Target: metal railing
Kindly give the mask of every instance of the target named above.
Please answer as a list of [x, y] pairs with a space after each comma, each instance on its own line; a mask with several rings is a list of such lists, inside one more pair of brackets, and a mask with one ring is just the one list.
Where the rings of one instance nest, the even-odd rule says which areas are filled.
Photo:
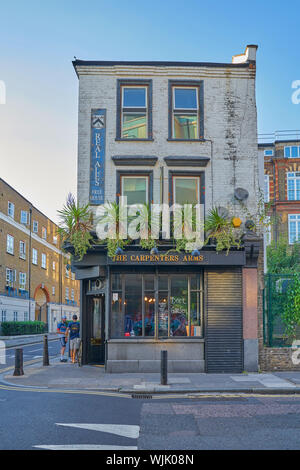
[[291, 141], [300, 140], [300, 130], [282, 130], [280, 131], [276, 131], [272, 133], [259, 133], [258, 136], [258, 143], [269, 143], [271, 144], [279, 140], [287, 140]]
[[[265, 287], [263, 293], [263, 330], [264, 344], [269, 347], [291, 347], [292, 339], [287, 336], [285, 332], [286, 328], [282, 320], [282, 316], [286, 304], [288, 300], [288, 290], [294, 278], [293, 274], [290, 273], [286, 274], [265, 274]], [[300, 338], [300, 325], [296, 330]]]
[[0, 291], [0, 295], [8, 296], [11, 297], [15, 297], [19, 298], [28, 299], [29, 298], [29, 294], [27, 290], [22, 289], [11, 286], [6, 286], [5, 289], [5, 291]]

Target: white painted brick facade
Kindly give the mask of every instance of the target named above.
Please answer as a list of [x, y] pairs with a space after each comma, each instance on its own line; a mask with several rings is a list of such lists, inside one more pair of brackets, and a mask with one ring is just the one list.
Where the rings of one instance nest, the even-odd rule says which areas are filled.
[[[91, 109], [103, 108], [107, 109], [105, 192], [105, 200], [116, 200], [116, 167], [110, 157], [116, 155], [151, 155], [159, 157], [155, 167], [138, 167], [138, 169], [153, 169], [153, 202], [160, 202], [160, 167], [165, 165], [163, 158], [167, 156], [199, 156], [211, 158], [206, 168], [198, 168], [205, 171], [205, 201], [206, 213], [212, 206], [234, 204], [234, 188], [241, 187], [249, 190], [248, 208], [253, 212], [256, 206], [259, 187], [259, 173], [257, 139], [257, 119], [255, 93], [255, 66], [251, 62], [248, 67], [228, 67], [184, 66], [180, 67], [156, 66], [94, 66], [76, 67], [79, 78], [78, 169], [78, 198], [81, 204], [89, 203], [89, 193]], [[117, 79], [136, 79], [152, 79], [153, 93], [153, 142], [116, 141]], [[205, 142], [168, 142], [168, 83], [169, 79], [204, 80], [204, 134]], [[169, 170], [186, 170], [178, 167], [166, 167], [165, 176], [167, 181]], [[236, 214], [241, 216], [238, 205], [236, 205]], [[118, 169], [135, 169], [131, 166]], [[197, 168], [185, 168], [193, 171]]]

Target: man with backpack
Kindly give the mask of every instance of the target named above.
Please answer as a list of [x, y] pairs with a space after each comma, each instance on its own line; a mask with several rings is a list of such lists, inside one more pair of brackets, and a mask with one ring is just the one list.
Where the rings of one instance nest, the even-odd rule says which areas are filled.
[[77, 351], [78, 352], [80, 344], [80, 324], [77, 320], [77, 315], [74, 314], [72, 318], [74, 320], [68, 324], [68, 329], [70, 341], [70, 350], [72, 364], [76, 362]]

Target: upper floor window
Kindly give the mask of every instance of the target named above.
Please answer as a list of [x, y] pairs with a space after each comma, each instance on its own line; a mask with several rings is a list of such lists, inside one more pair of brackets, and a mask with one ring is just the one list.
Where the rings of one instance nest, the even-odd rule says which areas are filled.
[[300, 200], [300, 172], [291, 172], [287, 173], [287, 192], [288, 200]]
[[15, 280], [16, 282], [16, 270], [14, 270], [10, 268], [6, 268], [6, 286], [8, 286], [12, 287], [14, 283]]
[[45, 269], [46, 269], [47, 265], [47, 258], [45, 253], [42, 253], [41, 267]]
[[69, 300], [69, 290], [68, 286], [65, 290], [65, 299], [68, 300]]
[[148, 195], [149, 177], [145, 175], [142, 176], [138, 175], [127, 175], [125, 176], [121, 176], [121, 195], [127, 197], [127, 205], [140, 204], [144, 203], [148, 203]]
[[14, 237], [8, 234], [7, 237], [7, 242], [6, 249], [7, 253], [12, 254], [13, 256], [14, 252]]
[[264, 156], [273, 156], [274, 154], [274, 153], [273, 149], [266, 149], [268, 150], [264, 150]]
[[38, 253], [36, 249], [34, 247], [32, 250], [32, 263], [35, 265], [39, 264], [38, 263]]
[[292, 244], [298, 241], [300, 241], [300, 214], [291, 214], [288, 216], [289, 232], [289, 243]]
[[25, 290], [26, 288], [26, 273], [24, 273], [20, 272], [19, 275], [19, 285], [20, 289], [21, 289]]
[[285, 146], [284, 149], [284, 157], [287, 158], [300, 158], [300, 146]]
[[264, 174], [264, 202], [268, 203], [270, 199], [269, 184], [269, 175]]
[[20, 222], [24, 224], [27, 224], [28, 222], [28, 212], [26, 211], [21, 210]]
[[197, 140], [203, 138], [203, 121], [201, 118], [201, 113], [200, 104], [202, 101], [203, 88], [202, 87], [202, 82], [176, 82], [170, 81], [169, 88], [169, 139], [182, 140]]
[[46, 240], [47, 238], [47, 229], [44, 227], [42, 227], [42, 238]]
[[23, 259], [26, 259], [26, 243], [22, 241], [20, 241], [19, 248], [19, 257]]
[[65, 268], [65, 275], [68, 279], [69, 277], [70, 270], [68, 265], [66, 265]]
[[38, 232], [38, 221], [35, 221], [34, 219], [33, 224], [33, 232], [36, 233]]
[[53, 271], [56, 271], [56, 263], [54, 260], [52, 263], [52, 267]]
[[173, 176], [173, 189], [174, 203], [183, 205], [186, 204], [198, 204], [200, 201], [200, 176]]
[[117, 117], [117, 139], [147, 140], [152, 138], [152, 121], [151, 104], [152, 84], [151, 80], [140, 80], [136, 81], [126, 80], [118, 80]]
[[8, 201], [8, 215], [13, 218], [14, 218], [14, 214], [15, 208], [14, 204], [12, 202]]

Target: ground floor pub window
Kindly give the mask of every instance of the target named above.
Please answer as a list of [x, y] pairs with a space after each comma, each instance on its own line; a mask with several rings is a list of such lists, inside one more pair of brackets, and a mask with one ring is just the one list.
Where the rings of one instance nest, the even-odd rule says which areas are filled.
[[202, 273], [184, 274], [151, 274], [133, 273], [127, 274], [113, 273], [111, 277], [111, 309], [110, 338], [153, 337], [171, 337], [175, 338], [184, 337], [201, 337], [203, 325], [203, 278]]

